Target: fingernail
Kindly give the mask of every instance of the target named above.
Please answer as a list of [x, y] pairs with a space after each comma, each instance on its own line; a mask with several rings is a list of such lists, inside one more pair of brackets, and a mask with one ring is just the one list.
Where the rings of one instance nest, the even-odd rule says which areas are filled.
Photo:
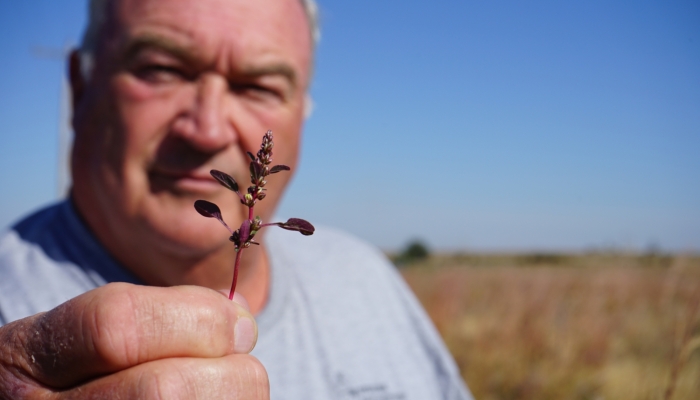
[[239, 316], [234, 327], [234, 352], [240, 354], [249, 353], [253, 348], [257, 340], [257, 332], [255, 324], [251, 317], [243, 316]]

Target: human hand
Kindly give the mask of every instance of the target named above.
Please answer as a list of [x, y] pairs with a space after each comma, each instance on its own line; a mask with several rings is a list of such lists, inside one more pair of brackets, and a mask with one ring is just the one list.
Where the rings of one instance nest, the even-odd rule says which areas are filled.
[[257, 338], [257, 329], [253, 318], [246, 309], [216, 292], [202, 287], [186, 286], [163, 288], [114, 283], [98, 288], [68, 301], [50, 311], [13, 322], [0, 328], [0, 399], [38, 398], [43, 399], [123, 398], [162, 399], [211, 399], [216, 398], [269, 399], [269, 386], [266, 372], [261, 363], [247, 353], [252, 349]]

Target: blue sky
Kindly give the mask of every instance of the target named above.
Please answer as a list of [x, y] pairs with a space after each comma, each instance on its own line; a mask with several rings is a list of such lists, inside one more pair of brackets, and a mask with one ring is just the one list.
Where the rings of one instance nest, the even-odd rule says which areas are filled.
[[[653, 244], [663, 249], [700, 251], [700, 3], [693, 1], [590, 1], [586, 2], [512, 1], [320, 0], [323, 28], [312, 92], [316, 107], [305, 128], [302, 165], [278, 213], [346, 229], [386, 249], [398, 249], [409, 240], [420, 237], [437, 250], [531, 250], [644, 249]], [[85, 22], [85, 0], [0, 1], [0, 198], [0, 229], [28, 212], [57, 198], [59, 101], [64, 62], [46, 57], [37, 48], [61, 48], [78, 40]]]

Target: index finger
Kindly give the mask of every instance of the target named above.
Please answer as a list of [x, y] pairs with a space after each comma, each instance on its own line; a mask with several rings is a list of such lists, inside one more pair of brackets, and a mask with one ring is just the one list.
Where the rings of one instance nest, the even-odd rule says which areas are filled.
[[249, 352], [255, 344], [257, 331], [254, 320], [248, 311], [212, 290], [193, 286], [161, 288], [118, 283], [104, 286], [77, 297], [48, 312], [21, 320], [6, 326], [15, 325], [13, 329], [4, 329], [0, 341], [9, 344], [9, 352], [3, 351], [3, 358], [21, 375], [53, 388], [66, 388], [91, 378], [121, 370], [150, 361], [173, 357], [210, 358]]

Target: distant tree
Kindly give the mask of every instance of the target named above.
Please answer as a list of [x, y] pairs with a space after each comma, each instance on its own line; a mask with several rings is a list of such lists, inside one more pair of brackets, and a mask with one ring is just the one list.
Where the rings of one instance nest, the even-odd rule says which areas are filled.
[[426, 259], [430, 256], [430, 252], [427, 246], [423, 241], [417, 239], [408, 243], [406, 247], [395, 257], [394, 256], [394, 261], [397, 266], [401, 266], [409, 264], [417, 261]]

